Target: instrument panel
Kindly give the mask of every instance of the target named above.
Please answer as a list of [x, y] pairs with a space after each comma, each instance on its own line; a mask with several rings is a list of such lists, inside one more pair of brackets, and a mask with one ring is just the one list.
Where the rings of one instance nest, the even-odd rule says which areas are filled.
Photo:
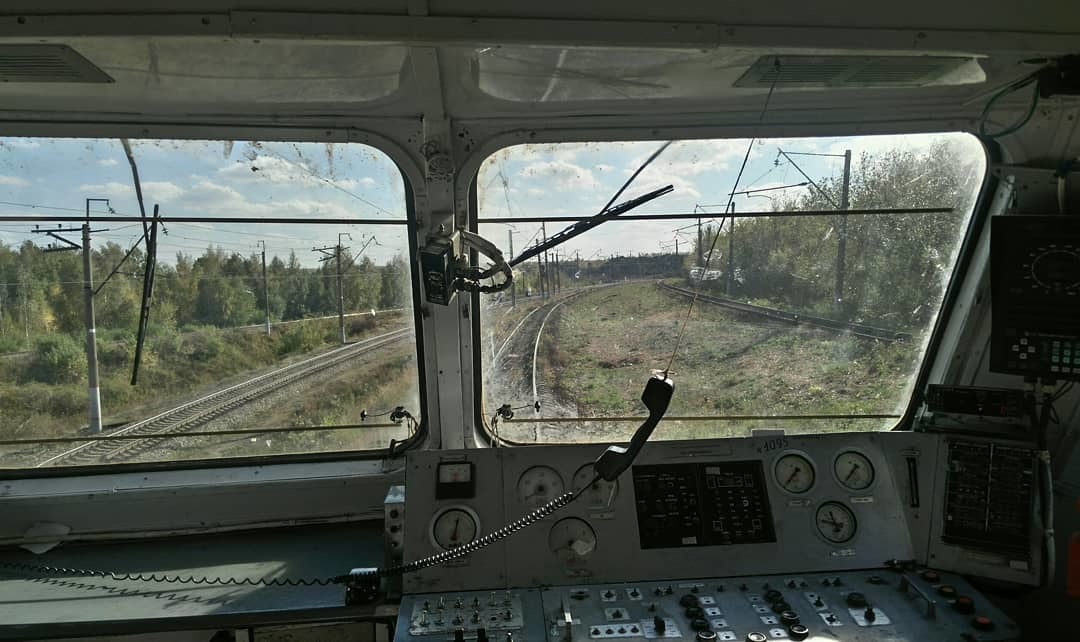
[[[407, 475], [409, 506], [405, 536], [406, 561], [467, 543], [517, 519], [567, 491], [587, 487], [577, 501], [500, 542], [443, 566], [407, 575], [405, 592], [494, 589], [528, 586], [630, 581], [643, 577], [698, 578], [711, 569], [722, 569], [725, 575], [822, 571], [877, 567], [886, 559], [911, 559], [914, 553], [910, 511], [901, 498], [908, 470], [894, 471], [884, 453], [900, 451], [922, 437], [908, 433], [850, 433], [647, 444], [635, 464], [616, 482], [593, 481], [592, 463], [605, 447], [593, 444], [409, 453]], [[473, 472], [473, 491], [466, 496], [441, 490], [438, 472], [441, 468], [464, 469], [466, 462]]]

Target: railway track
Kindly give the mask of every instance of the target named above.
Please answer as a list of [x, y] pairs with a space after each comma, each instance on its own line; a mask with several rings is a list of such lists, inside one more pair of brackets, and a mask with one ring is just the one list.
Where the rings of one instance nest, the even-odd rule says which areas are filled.
[[89, 441], [52, 456], [38, 463], [35, 467], [105, 463], [133, 457], [152, 448], [162, 441], [162, 436], [195, 428], [210, 422], [274, 391], [341, 364], [351, 359], [409, 336], [413, 330], [404, 328], [359, 341], [278, 369], [191, 401], [148, 418], [126, 425], [108, 433], [109, 436], [147, 435], [147, 439], [126, 439], [122, 441], [99, 440]]
[[[863, 324], [843, 322], [816, 316], [795, 313], [772, 308], [739, 302], [699, 292], [698, 299], [708, 303], [733, 310], [756, 315], [793, 325], [805, 324], [887, 342], [908, 341], [912, 338], [910, 334]], [[658, 281], [657, 284], [661, 289], [692, 298], [695, 294], [693, 290], [674, 286]]]

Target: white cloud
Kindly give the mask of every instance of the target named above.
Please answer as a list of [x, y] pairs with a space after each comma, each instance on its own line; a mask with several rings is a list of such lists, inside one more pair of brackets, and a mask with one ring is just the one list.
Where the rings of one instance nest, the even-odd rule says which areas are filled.
[[595, 167], [596, 170], [600, 172], [611, 172], [615, 170], [614, 166], [607, 164], [597, 164]]
[[175, 200], [181, 196], [185, 191], [180, 187], [171, 182], [165, 181], [147, 181], [142, 183], [142, 189], [145, 201], [150, 202], [168, 203]]
[[0, 185], [14, 187], [25, 187], [30, 185], [30, 182], [20, 177], [12, 176], [0, 175]]
[[120, 198], [133, 196], [134, 191], [131, 185], [117, 182], [108, 182], [104, 184], [84, 184], [79, 186], [79, 191], [88, 194], [92, 197]]
[[114, 159], [102, 159], [98, 161], [98, 165], [105, 167], [110, 167], [118, 165], [118, 161]]
[[565, 161], [555, 160], [530, 163], [521, 170], [520, 174], [527, 179], [543, 180], [548, 179], [554, 181], [554, 187], [564, 190], [590, 190], [599, 188], [600, 184], [589, 169]]
[[368, 176], [361, 179], [336, 179], [320, 176], [318, 172], [305, 163], [295, 162], [275, 156], [265, 155], [257, 155], [252, 160], [230, 164], [219, 169], [218, 173], [234, 182], [243, 181], [258, 181], [264, 184], [297, 185], [305, 187], [337, 187], [347, 190], [355, 189], [359, 186], [372, 187], [377, 182]]

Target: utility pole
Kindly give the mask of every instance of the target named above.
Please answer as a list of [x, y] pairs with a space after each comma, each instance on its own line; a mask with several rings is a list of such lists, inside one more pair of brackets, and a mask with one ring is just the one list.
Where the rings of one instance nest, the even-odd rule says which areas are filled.
[[340, 342], [344, 345], [346, 342], [346, 336], [344, 326], [344, 316], [343, 277], [341, 257], [344, 249], [341, 243], [342, 236], [347, 236], [352, 240], [350, 233], [339, 233], [337, 245], [331, 247], [313, 248], [313, 251], [321, 253], [323, 256], [318, 260], [324, 263], [331, 260], [336, 260], [338, 310], [339, 330], [339, 336]]
[[[834, 306], [838, 313], [842, 310], [844, 302], [844, 278], [846, 267], [846, 250], [848, 219], [848, 214], [841, 214], [840, 219], [835, 284]], [[844, 152], [844, 166], [840, 208], [843, 212], [849, 209], [849, 189], [850, 179], [851, 149]]]
[[270, 314], [268, 291], [268, 284], [266, 262], [266, 245], [264, 240], [258, 240], [257, 245], [261, 246], [262, 277], [264, 288], [265, 329], [265, 333], [269, 337], [271, 333]]
[[[543, 255], [545, 288], [547, 297], [551, 297], [552, 294], [550, 268], [550, 258], [547, 251], [543, 251]], [[542, 241], [545, 245], [547, 241], [546, 232], [546, 223], [542, 222]]]
[[[732, 201], [729, 210], [728, 257], [728, 261], [725, 288], [725, 294], [730, 297], [733, 289], [734, 251], [734, 235], [735, 213], [735, 205]], [[704, 278], [704, 273], [701, 278]]]
[[561, 277], [559, 263], [559, 251], [555, 249], [554, 253], [555, 261], [555, 271], [556, 291], [561, 294]]
[[[509, 249], [509, 253], [510, 257], [514, 257], [513, 240], [513, 229], [508, 229]], [[511, 301], [512, 307], [516, 307], [516, 279], [511, 284]]]
[[538, 289], [538, 293], [543, 299], [544, 293], [544, 289], [543, 285], [544, 275], [542, 254], [538, 254], [537, 257], [538, 264], [537, 285]]
[[[99, 434], [102, 430], [101, 407], [97, 353], [96, 346], [96, 334], [91, 246], [91, 233], [105, 230], [91, 230], [89, 223], [89, 201], [102, 201], [108, 203], [108, 199], [87, 199], [87, 222], [80, 228], [59, 228], [55, 230], [34, 229], [34, 233], [43, 233], [61, 242], [65, 245], [52, 244], [43, 251], [50, 252], [81, 250], [83, 267], [84, 312], [86, 329], [86, 349], [88, 368], [88, 384], [89, 430], [91, 434]], [[81, 232], [82, 245], [77, 244], [60, 235], [61, 233]]]

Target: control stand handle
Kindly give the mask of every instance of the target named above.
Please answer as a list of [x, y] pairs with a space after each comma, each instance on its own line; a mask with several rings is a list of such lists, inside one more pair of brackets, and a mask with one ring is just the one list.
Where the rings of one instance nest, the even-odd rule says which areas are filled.
[[936, 618], [936, 601], [915, 583], [910, 581], [907, 575], [901, 575], [899, 586], [899, 590], [906, 594], [909, 588], [914, 592], [915, 596], [922, 599], [926, 605], [926, 618], [932, 620]]

